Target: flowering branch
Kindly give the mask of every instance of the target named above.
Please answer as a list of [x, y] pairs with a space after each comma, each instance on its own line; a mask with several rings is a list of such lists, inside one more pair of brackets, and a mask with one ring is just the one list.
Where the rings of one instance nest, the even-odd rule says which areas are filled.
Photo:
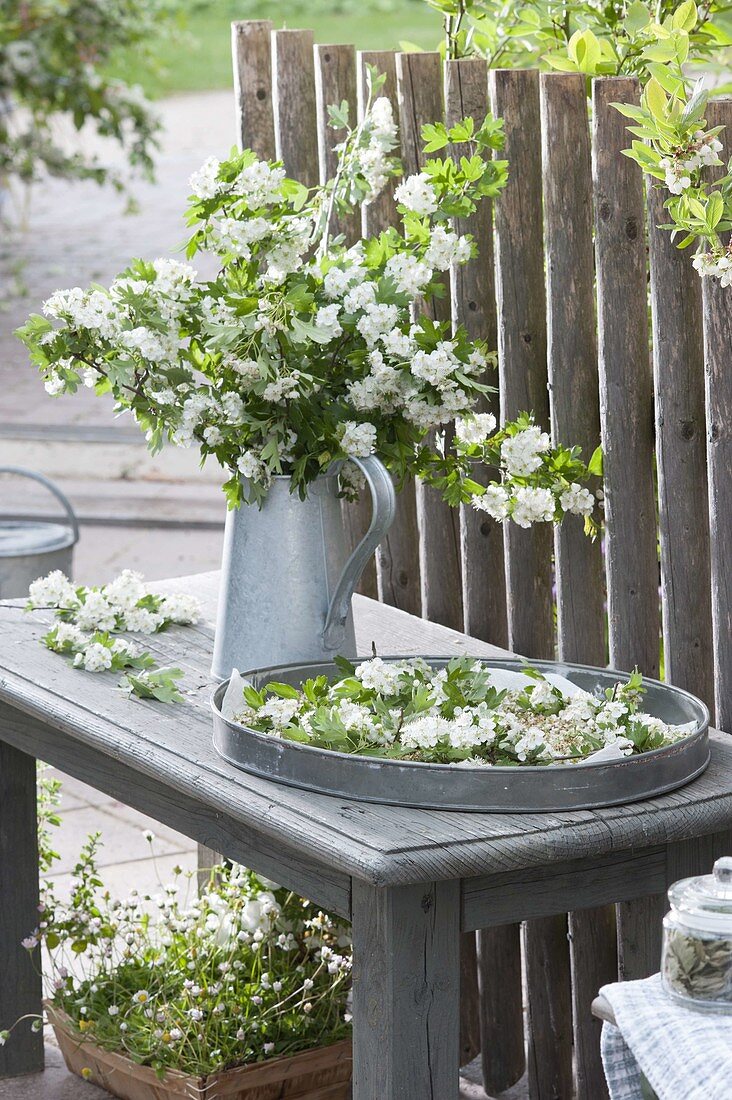
[[54, 609], [56, 622], [41, 640], [48, 650], [70, 658], [74, 667], [90, 672], [122, 671], [126, 673], [119, 685], [141, 698], [153, 698], [163, 702], [175, 702], [183, 699], [175, 684], [184, 675], [180, 669], [159, 667], [151, 654], [128, 639], [116, 636], [123, 631], [148, 635], [159, 632], [174, 624], [189, 625], [198, 621], [201, 615], [200, 604], [194, 597], [176, 594], [160, 595], [147, 590], [140, 574], [127, 570], [102, 588], [75, 587], [62, 572], [56, 571], [31, 583], [26, 611]]

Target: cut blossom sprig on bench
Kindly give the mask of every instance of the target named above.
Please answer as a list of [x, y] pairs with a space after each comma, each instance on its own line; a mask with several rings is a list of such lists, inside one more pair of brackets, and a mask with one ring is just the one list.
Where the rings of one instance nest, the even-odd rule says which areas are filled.
[[184, 675], [180, 669], [159, 667], [151, 654], [130, 639], [114, 636], [124, 632], [148, 635], [159, 632], [173, 625], [192, 625], [201, 619], [201, 608], [198, 600], [184, 594], [162, 594], [151, 591], [139, 573], [126, 569], [115, 580], [101, 587], [76, 586], [59, 570], [31, 583], [26, 610], [54, 610], [57, 621], [40, 640], [49, 650], [70, 658], [74, 667], [89, 672], [122, 671], [126, 673], [119, 685], [141, 698], [153, 698], [163, 702], [181, 701], [182, 697], [175, 684]]
[[[577, 493], [590, 474], [575, 452], [542, 450], [542, 462], [518, 475], [500, 449], [528, 447], [534, 431], [528, 421], [515, 421], [471, 453], [439, 445], [441, 432], [458, 418], [468, 423], [491, 388], [484, 379], [493, 357], [483, 343], [424, 315], [418, 305], [444, 294], [444, 274], [475, 256], [472, 238], [455, 232], [454, 219], [468, 217], [485, 198], [498, 198], [507, 181], [508, 165], [494, 156], [503, 145], [502, 121], [488, 117], [478, 129], [469, 118], [448, 130], [442, 126], [425, 127], [426, 149], [436, 151], [459, 141], [466, 156], [428, 158], [421, 173], [402, 179], [395, 191], [401, 225], [348, 248], [330, 233], [332, 212], [360, 200], [370, 201], [400, 169], [392, 154], [397, 134], [388, 100], [378, 94], [381, 78], [372, 73], [368, 111], [360, 124], [351, 129], [344, 105], [331, 111], [331, 123], [345, 131], [333, 180], [313, 189], [287, 178], [281, 163], [260, 161], [252, 151], [235, 152], [224, 162], [211, 157], [191, 179], [189, 259], [201, 251], [218, 257], [218, 277], [201, 283], [192, 267], [169, 260], [136, 261], [110, 286], [56, 292], [20, 332], [52, 395], [73, 392], [82, 384], [113, 393], [118, 409], [131, 412], [155, 451], [167, 440], [214, 457], [230, 473], [225, 489], [230, 506], [263, 501], [274, 475], [289, 475], [293, 490], [305, 497], [309, 483], [334, 464], [376, 453], [400, 483], [410, 476], [427, 478], [452, 502], [479, 497], [484, 508], [490, 499], [471, 473], [470, 462], [489, 461], [503, 479], [504, 506], [491, 505], [492, 514], [524, 524], [561, 519], [565, 511], [587, 509], [589, 500]], [[343, 495], [352, 495], [354, 480], [344, 473]], [[520, 444], [512, 441], [521, 431], [530, 431]], [[556, 456], [571, 453], [571, 465]], [[436, 429], [439, 446], [428, 443]]]

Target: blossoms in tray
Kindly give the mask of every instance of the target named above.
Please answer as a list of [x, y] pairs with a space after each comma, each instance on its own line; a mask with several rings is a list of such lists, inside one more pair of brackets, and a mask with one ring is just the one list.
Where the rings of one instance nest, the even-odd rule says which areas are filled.
[[688, 728], [671, 726], [639, 709], [644, 692], [638, 672], [603, 693], [592, 694], [557, 676], [545, 676], [528, 666], [520, 673], [493, 669], [471, 658], [455, 658], [439, 668], [422, 659], [384, 661], [378, 657], [355, 666], [343, 658], [336, 659], [341, 675], [330, 682], [324, 674], [299, 686], [273, 682], [260, 691], [244, 681], [242, 702], [231, 701], [232, 719], [257, 732], [333, 751], [399, 760], [467, 766], [550, 765], [554, 763], [579, 763], [601, 752], [608, 759], [645, 752], [671, 744], [688, 734]]
[[[51, 984], [50, 1006], [68, 1016], [83, 1051], [84, 1040], [153, 1068], [162, 1077], [167, 1069], [201, 1077], [230, 1067], [293, 1054], [344, 1039], [351, 1033], [347, 1007], [351, 965], [350, 928], [293, 893], [239, 866], [219, 865], [212, 868], [208, 882], [196, 893], [195, 878], [177, 867], [156, 892], [116, 898], [104, 887], [98, 867], [99, 834], [90, 837], [75, 867], [69, 902], [59, 902], [53, 884], [44, 879], [38, 924], [21, 945], [36, 956]], [[0, 1043], [12, 1038], [9, 1029], [0, 1033]]]
[[[342, 491], [351, 496], [358, 490], [347, 458], [378, 454], [399, 482], [412, 475], [438, 487], [451, 504], [474, 501], [502, 520], [513, 517], [523, 524], [560, 519], [568, 509], [590, 517], [594, 500], [579, 491], [589, 476], [577, 450], [553, 446], [528, 416], [499, 430], [479, 411], [489, 390], [494, 356], [484, 344], [432, 317], [424, 305], [443, 295], [450, 271], [475, 257], [473, 240], [454, 227], [487, 199], [497, 199], [505, 186], [509, 166], [495, 156], [503, 144], [502, 122], [489, 116], [479, 128], [468, 118], [451, 128], [427, 126], [424, 133], [428, 155], [459, 142], [465, 156], [427, 156], [421, 172], [405, 177], [394, 154], [398, 137], [389, 101], [380, 94], [384, 79], [371, 71], [368, 101], [361, 121], [352, 126], [345, 103], [330, 109], [331, 124], [341, 133], [336, 171], [327, 183], [311, 188], [287, 177], [281, 163], [260, 161], [249, 149], [221, 161], [211, 156], [191, 179], [189, 261], [199, 253], [217, 258], [218, 275], [202, 281], [191, 265], [171, 260], [136, 261], [107, 288], [58, 290], [20, 332], [51, 394], [73, 393], [82, 385], [113, 394], [119, 410], [132, 414], [155, 451], [167, 441], [215, 458], [229, 473], [225, 488], [230, 505], [264, 501], [272, 477], [285, 474], [303, 497], [310, 482], [335, 463], [343, 464]], [[372, 201], [393, 178], [399, 225], [349, 247], [332, 229], [338, 213]], [[473, 478], [476, 465], [491, 463], [503, 487], [483, 504], [486, 477]], [[463, 425], [460, 445], [448, 445], [456, 419]]]

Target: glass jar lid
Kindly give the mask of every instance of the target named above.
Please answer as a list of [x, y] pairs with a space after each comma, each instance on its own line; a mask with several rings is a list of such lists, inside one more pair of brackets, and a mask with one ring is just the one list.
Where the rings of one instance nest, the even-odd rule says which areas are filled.
[[732, 938], [732, 857], [720, 857], [714, 864], [712, 874], [683, 879], [673, 884], [668, 891], [669, 900], [673, 911], [682, 923], [697, 930], [718, 933]]

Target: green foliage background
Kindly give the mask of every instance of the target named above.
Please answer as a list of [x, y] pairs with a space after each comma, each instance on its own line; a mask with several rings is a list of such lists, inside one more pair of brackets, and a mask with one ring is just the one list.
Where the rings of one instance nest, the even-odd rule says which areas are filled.
[[441, 35], [440, 21], [422, 0], [266, 0], [186, 0], [182, 5], [186, 28], [180, 36], [171, 36], [167, 29], [152, 45], [156, 60], [155, 68], [139, 60], [133, 51], [119, 54], [112, 72], [130, 82], [139, 82], [150, 96], [158, 96], [181, 92], [232, 87], [229, 24], [234, 20], [269, 18], [278, 27], [313, 29], [316, 42], [352, 43], [361, 49], [397, 48], [401, 42], [408, 41], [426, 49], [435, 49]]

